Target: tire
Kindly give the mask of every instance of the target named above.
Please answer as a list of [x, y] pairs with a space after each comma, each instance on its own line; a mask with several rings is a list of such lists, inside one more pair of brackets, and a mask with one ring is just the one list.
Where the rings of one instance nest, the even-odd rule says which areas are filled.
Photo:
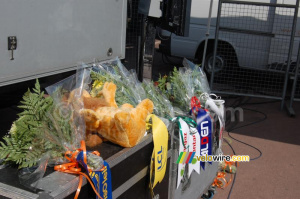
[[[223, 70], [227, 67], [227, 63], [226, 58], [225, 56], [221, 54], [217, 54], [216, 56], [216, 60], [214, 70], [215, 73], [217, 73]], [[209, 74], [209, 77], [212, 73], [213, 59], [213, 53], [209, 53], [206, 57], [204, 65], [204, 69], [208, 76]]]
[[[238, 59], [235, 50], [232, 45], [225, 41], [218, 41], [218, 48], [216, 59], [216, 65], [214, 73], [218, 73], [225, 70], [230, 70], [234, 69], [239, 68]], [[215, 40], [209, 40], [207, 45], [206, 54], [204, 65], [203, 67], [205, 72], [206, 72], [207, 76], [210, 76], [212, 73], [212, 68], [213, 56]], [[195, 58], [201, 65], [202, 61], [204, 48], [205, 43], [203, 41], [198, 47]]]

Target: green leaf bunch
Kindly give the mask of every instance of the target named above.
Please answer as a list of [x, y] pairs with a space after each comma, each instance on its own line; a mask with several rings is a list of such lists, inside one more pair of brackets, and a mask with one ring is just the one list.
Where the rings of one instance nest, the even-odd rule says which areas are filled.
[[175, 66], [172, 72], [171, 72], [169, 76], [164, 76], [162, 77], [160, 76], [157, 82], [158, 82], [158, 87], [169, 99], [174, 107], [178, 107], [180, 109], [185, 112], [189, 112], [189, 102], [187, 94], [187, 90], [185, 86], [180, 73]]
[[161, 117], [169, 119], [172, 119], [174, 116], [173, 108], [170, 102], [167, 98], [159, 89], [155, 87], [153, 82], [152, 81], [150, 82], [143, 82], [142, 85], [146, 92], [146, 97], [152, 101], [154, 105], [154, 114]]
[[[72, 131], [69, 119], [61, 118], [59, 114], [55, 113], [60, 110], [55, 105], [52, 97], [45, 97], [43, 91], [41, 91], [40, 85], [37, 79], [35, 86], [32, 91], [28, 90], [24, 95], [19, 108], [24, 110], [19, 114], [19, 118], [13, 122], [12, 126], [7, 135], [5, 135], [0, 143], [0, 159], [3, 159], [5, 164], [12, 163], [19, 165], [19, 168], [30, 167], [34, 166], [46, 153], [49, 153], [51, 158], [57, 158], [59, 159], [63, 157], [64, 148], [62, 142], [71, 142]], [[59, 142], [54, 141], [55, 137]], [[57, 92], [59, 92], [58, 88]]]
[[40, 88], [39, 82], [37, 81], [34, 87], [32, 93], [28, 88], [28, 91], [24, 94], [23, 99], [18, 107], [24, 110], [19, 114], [19, 118], [13, 123], [8, 135], [4, 136], [3, 139], [4, 142], [0, 142], [0, 159], [4, 159], [6, 163], [12, 162], [18, 164], [20, 168], [25, 167], [30, 167], [34, 165], [45, 151], [43, 148], [44, 141], [39, 140], [36, 135], [39, 133], [42, 123], [46, 114], [51, 108], [53, 104], [53, 100], [49, 97], [45, 98], [44, 95]]

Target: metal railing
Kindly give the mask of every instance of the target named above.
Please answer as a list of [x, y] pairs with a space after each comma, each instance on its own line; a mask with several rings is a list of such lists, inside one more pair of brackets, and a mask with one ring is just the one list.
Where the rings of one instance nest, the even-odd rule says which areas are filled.
[[[220, 0], [218, 10], [213, 58], [206, 61], [204, 66], [210, 77], [210, 85], [212, 90], [217, 93], [276, 99], [281, 100], [281, 108], [283, 108], [285, 102], [287, 91], [288, 81], [291, 76], [296, 73], [297, 50], [298, 46], [294, 45], [294, 41], [298, 11], [299, 1], [294, 5], [267, 3], [238, 1]], [[298, 82], [295, 87], [295, 91], [300, 91], [300, 86]]]

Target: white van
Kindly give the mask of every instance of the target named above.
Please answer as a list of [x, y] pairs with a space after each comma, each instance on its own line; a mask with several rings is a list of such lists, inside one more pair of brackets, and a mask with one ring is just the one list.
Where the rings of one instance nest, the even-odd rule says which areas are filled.
[[[264, 9], [258, 9], [254, 5], [253, 10], [246, 6], [244, 10], [240, 5], [231, 4], [229, 11], [226, 11], [226, 16], [222, 15], [221, 24], [225, 25], [230, 28], [245, 30], [251, 30], [249, 34], [233, 32], [229, 32], [219, 31], [219, 48], [224, 47], [223, 51], [227, 53], [217, 53], [215, 71], [224, 69], [228, 63], [226, 56], [230, 55], [230, 60], [234, 59], [239, 66], [253, 69], [264, 70], [268, 70], [273, 69], [281, 72], [285, 71], [289, 47], [290, 36], [287, 36], [291, 33], [293, 20], [293, 9], [287, 8], [280, 8], [274, 9], [274, 7], [269, 8], [265, 6]], [[197, 60], [201, 63], [206, 36], [208, 19], [210, 4], [210, 0], [192, 0], [191, 15], [189, 33], [189, 37], [182, 37], [162, 31], [161, 33], [164, 38], [161, 42], [160, 50], [165, 53], [173, 56], [184, 57]], [[209, 35], [205, 63], [205, 70], [210, 73], [212, 64], [216, 25], [219, 0], [213, 0], [213, 6], [211, 20], [211, 25]], [[296, 33], [292, 56], [292, 62], [296, 61], [300, 31], [300, 22], [298, 19]], [[296, 0], [251, 0], [252, 2], [285, 4], [296, 5]], [[236, 18], [237, 11], [240, 12]], [[245, 23], [246, 20], [249, 24]], [[267, 32], [270, 34], [265, 34]]]

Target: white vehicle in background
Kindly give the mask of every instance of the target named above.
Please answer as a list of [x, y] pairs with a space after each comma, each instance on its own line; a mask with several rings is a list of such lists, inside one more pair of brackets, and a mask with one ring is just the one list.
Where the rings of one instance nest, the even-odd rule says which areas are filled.
[[[281, 25], [280, 28], [277, 24], [281, 17], [288, 17], [293, 23], [293, 12], [286, 12], [286, 15], [282, 15], [275, 9], [270, 8], [265, 10], [259, 17], [255, 11], [244, 13], [241, 19], [227, 13], [227, 18], [222, 18], [223, 22], [229, 20], [227, 24], [231, 22], [232, 18], [235, 17], [235, 23], [241, 22], [238, 28], [247, 30], [247, 24], [243, 24], [246, 16], [252, 20], [259, 20], [263, 28], [273, 36], [265, 36], [257, 34], [243, 34], [231, 33], [219, 31], [218, 48], [224, 48], [223, 52], [227, 52], [221, 54], [217, 53], [216, 60], [215, 71], [217, 72], [228, 66], [228, 56], [230, 56], [231, 66], [235, 65], [246, 68], [261, 70], [269, 69], [274, 64], [282, 64], [281, 71], [284, 71], [283, 66], [286, 65], [289, 46], [289, 37], [286, 32], [291, 32], [291, 29], [283, 29]], [[213, 5], [211, 17], [211, 24], [208, 37], [206, 35], [211, 0], [192, 0], [190, 24], [188, 37], [182, 37], [171, 34], [166, 31], [161, 31], [159, 36], [163, 37], [160, 46], [160, 51], [168, 55], [180, 57], [184, 57], [202, 62], [203, 53], [206, 37], [208, 40], [204, 69], [211, 74], [215, 36], [219, 0], [213, 0]], [[292, 55], [292, 62], [295, 62], [299, 43], [300, 29], [300, 20], [298, 20], [297, 25], [295, 38]], [[296, 5], [296, 0], [251, 0], [251, 2], [258, 2], [284, 4]], [[249, 53], [249, 49], [256, 49], [254, 54]], [[271, 23], [268, 19], [270, 16], [274, 16]], [[250, 41], [259, 41], [259, 49], [257, 43]], [[274, 48], [280, 49], [274, 53]], [[255, 31], [259, 32], [258, 27]], [[286, 40], [283, 44], [282, 40]], [[298, 12], [298, 18], [300, 15]], [[227, 34], [233, 34], [230, 36]]]

